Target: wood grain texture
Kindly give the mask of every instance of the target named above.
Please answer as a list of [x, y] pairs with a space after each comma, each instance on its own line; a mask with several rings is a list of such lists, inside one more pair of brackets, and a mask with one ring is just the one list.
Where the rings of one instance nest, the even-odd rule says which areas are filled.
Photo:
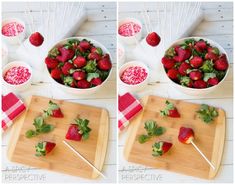
[[[220, 166], [222, 156], [225, 137], [225, 113], [222, 109], [218, 109], [219, 115], [212, 124], [206, 124], [203, 122], [196, 116], [195, 111], [199, 109], [200, 105], [191, 103], [184, 102], [180, 100], [170, 100], [170, 102], [174, 103], [181, 115], [180, 119], [175, 118], [161, 117], [159, 112], [165, 107], [165, 98], [154, 96], [148, 96], [141, 99], [144, 106], [142, 113], [135, 118], [130, 125], [124, 151], [125, 158], [130, 162], [136, 163], [151, 167], [163, 169], [192, 176], [208, 179], [214, 178]], [[200, 155], [193, 147], [192, 145], [184, 145], [178, 141], [178, 133], [181, 126], [189, 127], [193, 129], [195, 133], [195, 143], [216, 167], [215, 171], [211, 170], [209, 166]], [[164, 126], [167, 131], [161, 136], [152, 138], [151, 140], [141, 145], [137, 140], [138, 136], [145, 133], [144, 122], [151, 119], [155, 120], [160, 126]], [[173, 146], [169, 152], [162, 156], [157, 158], [152, 156], [152, 145], [156, 141], [160, 141], [160, 140], [172, 142]]]
[[[29, 129], [33, 129], [33, 119], [41, 114], [42, 110], [46, 110], [50, 99], [38, 96], [32, 96], [28, 102], [28, 108], [24, 116], [16, 123], [14, 125], [8, 148], [8, 157], [11, 161], [31, 166], [50, 170], [91, 179], [97, 178], [98, 174], [89, 166], [62, 143], [64, 139], [68, 128], [75, 118], [79, 117], [85, 119], [85, 118], [89, 120], [89, 126], [92, 130], [88, 140], [79, 142], [75, 141], [69, 141], [82, 155], [100, 170], [102, 170], [105, 158], [107, 146], [109, 126], [109, 119], [108, 112], [104, 109], [96, 107], [63, 101], [61, 100], [51, 100], [54, 102], [58, 103], [64, 115], [64, 118], [47, 118], [46, 122], [55, 126], [55, 129], [51, 132], [47, 134], [41, 134], [36, 137], [29, 139], [25, 137], [25, 132]], [[44, 157], [35, 157], [35, 145], [40, 141], [45, 141], [52, 141], [56, 143], [56, 147], [51, 153]]]

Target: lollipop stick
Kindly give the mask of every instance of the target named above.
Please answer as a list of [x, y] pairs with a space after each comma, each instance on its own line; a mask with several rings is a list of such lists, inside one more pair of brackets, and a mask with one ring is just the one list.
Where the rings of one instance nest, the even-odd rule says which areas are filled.
[[215, 169], [214, 165], [207, 159], [207, 158], [195, 144], [192, 140], [191, 143], [194, 147], [201, 155], [212, 168], [214, 171]]

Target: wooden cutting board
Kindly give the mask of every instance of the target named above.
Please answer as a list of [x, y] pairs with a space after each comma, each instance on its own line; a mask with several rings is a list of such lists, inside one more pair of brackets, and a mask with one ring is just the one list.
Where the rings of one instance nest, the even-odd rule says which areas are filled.
[[[25, 132], [29, 129], [33, 129], [33, 119], [39, 115], [42, 111], [47, 109], [49, 100], [48, 98], [37, 96], [33, 96], [27, 100], [28, 109], [24, 114], [14, 125], [12, 129], [11, 138], [9, 142], [8, 154], [8, 158], [12, 161], [39, 168], [44, 168], [50, 170], [91, 179], [97, 178], [99, 174], [77, 156], [66, 146], [62, 142], [64, 139], [70, 124], [73, 123], [73, 120], [78, 117], [89, 120], [89, 126], [92, 130], [89, 139], [85, 141], [67, 141], [77, 149], [81, 154], [100, 170], [102, 170], [105, 158], [108, 140], [109, 122], [109, 118], [107, 110], [101, 108], [58, 100], [51, 100], [59, 105], [64, 115], [64, 118], [47, 118], [46, 122], [55, 126], [55, 128], [52, 132], [45, 134], [41, 134], [33, 138], [29, 139], [25, 137]], [[35, 157], [35, 146], [38, 142], [44, 140], [56, 142], [56, 146], [53, 151], [44, 157]]]
[[[147, 166], [171, 171], [197, 177], [208, 179], [214, 178], [219, 169], [222, 157], [225, 138], [225, 113], [222, 109], [218, 109], [219, 115], [212, 124], [206, 124], [196, 116], [195, 111], [199, 109], [200, 105], [177, 100], [168, 99], [170, 102], [174, 103], [182, 117], [180, 118], [174, 118], [162, 117], [160, 114], [160, 110], [164, 109], [166, 99], [155, 96], [147, 96], [141, 100], [144, 107], [143, 111], [131, 122], [128, 131], [128, 137], [125, 144], [124, 153], [125, 158], [130, 162], [141, 164]], [[194, 148], [191, 144], [189, 145], [183, 144], [178, 141], [179, 128], [182, 126], [193, 128], [195, 135], [195, 143], [215, 166], [217, 170], [213, 170]], [[155, 120], [159, 126], [162, 126], [166, 128], [166, 132], [161, 136], [152, 138], [151, 140], [141, 145], [137, 140], [139, 135], [146, 133], [144, 126], [145, 121], [150, 120], [150, 119]], [[174, 143], [169, 152], [160, 157], [152, 157], [152, 146], [155, 142], [161, 140]]]

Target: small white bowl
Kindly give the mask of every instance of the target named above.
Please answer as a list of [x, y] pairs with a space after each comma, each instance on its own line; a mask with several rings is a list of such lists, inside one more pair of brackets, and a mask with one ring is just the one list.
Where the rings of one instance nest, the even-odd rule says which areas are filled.
[[141, 28], [139, 32], [136, 33], [132, 36], [123, 36], [118, 33], [118, 38], [123, 42], [129, 45], [137, 44], [136, 43], [136, 41], [139, 41], [141, 39], [143, 27], [141, 22], [138, 20], [134, 18], [126, 18], [124, 19], [119, 21], [118, 26], [118, 30], [120, 26], [126, 23], [133, 22], [139, 25], [140, 25]]
[[[169, 78], [166, 73], [165, 71], [165, 74], [170, 82], [173, 86], [175, 88], [181, 92], [188, 95], [196, 96], [200, 96], [211, 93], [211, 92], [215, 91], [219, 88], [226, 78], [228, 74], [229, 70], [229, 66], [224, 77], [217, 85], [202, 89], [199, 89], [186, 87], [176, 83]], [[184, 42], [184, 40], [191, 39], [199, 40], [202, 39], [208, 42], [211, 46], [216, 47], [219, 49], [220, 53], [224, 53], [226, 55], [229, 65], [229, 59], [227, 54], [223, 47], [221, 46], [217, 43], [216, 42], [206, 38], [200, 37], [186, 37], [188, 38], [184, 38], [177, 40], [171, 44], [171, 46], [167, 48], [170, 48], [176, 45], [180, 44]]]
[[[23, 91], [30, 87], [31, 86], [32, 78], [32, 68], [26, 63], [22, 61], [14, 61], [12, 62], [11, 62], [4, 66], [2, 72], [2, 80], [4, 85], [10, 90], [18, 92]], [[30, 74], [31, 74], [28, 80], [25, 82], [21, 84], [17, 85], [13, 85], [6, 82], [3, 77], [4, 77], [5, 74], [10, 68], [15, 67], [19, 67], [17, 66], [22, 66], [28, 69], [29, 69]]]
[[122, 44], [120, 43], [118, 43], [118, 59], [119, 65], [122, 65], [125, 61], [126, 58], [125, 54], [125, 50]]
[[[128, 62], [122, 65], [119, 70], [119, 84], [127, 91], [131, 92], [135, 92], [143, 90], [147, 85], [149, 80], [149, 70], [147, 66], [143, 63], [139, 61], [131, 61], [129, 62]], [[126, 69], [130, 67], [132, 67], [133, 66], [139, 66], [145, 69], [147, 73], [147, 76], [145, 80], [138, 84], [132, 85], [127, 84], [125, 83], [121, 80], [121, 76]]]
[[[49, 77], [54, 83], [57, 87], [61, 89], [65, 92], [75, 95], [80, 95], [84, 96], [96, 93], [99, 90], [106, 84], [111, 75], [113, 66], [112, 67], [110, 70], [108, 77], [101, 83], [103, 84], [94, 87], [85, 89], [73, 88], [62, 84], [58, 82], [52, 78], [46, 65], [46, 70]], [[104, 51], [102, 52], [109, 54], [111, 62], [112, 62], [112, 57], [110, 53], [106, 48], [106, 47], [102, 45], [102, 44], [97, 41], [94, 40], [90, 38], [84, 37], [69, 37], [71, 38], [67, 38], [60, 41], [52, 47], [49, 51], [53, 48], [61, 45], [66, 43], [67, 40], [73, 39], [77, 39], [81, 40], [85, 39], [91, 42], [94, 46], [99, 47]]]
[[8, 62], [8, 50], [7, 46], [3, 43], [2, 44], [2, 66], [6, 65]]
[[15, 44], [20, 44], [24, 39], [25, 38], [26, 30], [25, 23], [21, 20], [17, 18], [9, 18], [2, 21], [2, 27], [8, 23], [15, 22], [19, 23], [20, 24], [24, 27], [23, 31], [18, 34], [19, 35], [13, 36], [6, 36], [2, 34], [2, 31], [1, 33], [3, 40], [4, 40], [10, 44], [17, 45]]

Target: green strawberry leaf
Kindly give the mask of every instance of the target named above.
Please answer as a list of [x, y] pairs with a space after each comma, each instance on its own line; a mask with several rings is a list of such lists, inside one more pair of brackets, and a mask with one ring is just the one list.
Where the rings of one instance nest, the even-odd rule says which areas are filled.
[[93, 73], [88, 73], [87, 76], [87, 81], [89, 82], [94, 78], [98, 78], [99, 77], [99, 73], [95, 73], [97, 72]]
[[97, 64], [95, 60], [89, 60], [86, 65], [86, 66], [82, 68], [88, 73], [92, 73], [95, 72], [97, 68], [96, 69]]
[[28, 130], [25, 134], [26, 137], [29, 138], [35, 137], [37, 134], [37, 132], [33, 130]]
[[206, 82], [211, 78], [217, 77], [216, 76], [216, 74], [214, 73], [204, 73], [203, 81], [204, 80]]
[[211, 123], [214, 119], [214, 118], [218, 116], [218, 112], [215, 107], [210, 106], [205, 104], [202, 104], [199, 110], [195, 112], [199, 113], [198, 114], [200, 119], [204, 121], [204, 122], [208, 124], [209, 123]]

